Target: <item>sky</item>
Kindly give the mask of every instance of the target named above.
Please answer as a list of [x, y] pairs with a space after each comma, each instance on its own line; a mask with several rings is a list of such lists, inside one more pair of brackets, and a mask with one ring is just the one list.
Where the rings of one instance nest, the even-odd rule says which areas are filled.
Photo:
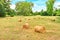
[[[33, 12], [37, 12], [36, 11], [38, 12], [42, 10], [42, 8], [45, 12], [46, 10], [46, 1], [48, 0], [12, 0], [11, 5], [10, 5], [12, 9], [15, 9], [15, 4], [20, 1], [24, 1], [31, 2], [35, 5], [32, 7]], [[55, 8], [60, 8], [60, 7], [57, 6], [60, 5], [60, 0], [56, 0], [55, 4], [54, 5]]]

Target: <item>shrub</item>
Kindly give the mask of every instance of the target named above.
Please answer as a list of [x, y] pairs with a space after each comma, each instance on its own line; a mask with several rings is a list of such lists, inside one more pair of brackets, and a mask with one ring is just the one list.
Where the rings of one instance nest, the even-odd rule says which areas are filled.
[[0, 13], [0, 17], [5, 17], [7, 15], [4, 13]]
[[4, 8], [1, 8], [0, 11], [0, 17], [5, 17], [6, 15], [5, 10], [1, 10]]
[[10, 17], [14, 17], [14, 14], [11, 14]]

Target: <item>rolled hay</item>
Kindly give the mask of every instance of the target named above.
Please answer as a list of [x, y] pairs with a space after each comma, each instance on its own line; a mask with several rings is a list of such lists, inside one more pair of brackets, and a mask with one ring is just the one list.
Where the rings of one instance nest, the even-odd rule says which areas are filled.
[[32, 19], [27, 19], [30, 20]]
[[41, 33], [45, 33], [46, 31], [45, 27], [43, 26], [35, 26], [34, 31], [35, 29], [35, 32]]
[[22, 22], [21, 18], [18, 22]]
[[29, 24], [27, 23], [26, 22], [23, 26], [24, 29], [28, 29], [29, 28]]
[[57, 21], [55, 19], [51, 19], [51, 21]]

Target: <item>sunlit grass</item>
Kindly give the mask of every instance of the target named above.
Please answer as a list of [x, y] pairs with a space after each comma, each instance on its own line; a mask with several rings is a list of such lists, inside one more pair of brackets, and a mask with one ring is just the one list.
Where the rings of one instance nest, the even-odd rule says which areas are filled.
[[[12, 17], [0, 18], [0, 40], [60, 40], [60, 23], [58, 23], [52, 20], [56, 19], [56, 17], [54, 16], [14, 16], [16, 17]], [[43, 33], [38, 33], [34, 32], [34, 28], [36, 25], [40, 25], [45, 26], [46, 30], [50, 30], [55, 32], [48, 32], [41, 34]], [[26, 23], [27, 21], [30, 25], [29, 29], [23, 29], [22, 26], [25, 22]], [[22, 21], [23, 22], [19, 22], [20, 18]], [[29, 19], [31, 20], [28, 20]]]

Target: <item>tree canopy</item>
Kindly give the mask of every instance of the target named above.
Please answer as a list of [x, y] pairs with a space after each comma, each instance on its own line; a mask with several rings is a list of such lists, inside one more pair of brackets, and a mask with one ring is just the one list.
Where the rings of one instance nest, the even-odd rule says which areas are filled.
[[47, 12], [51, 17], [53, 14], [53, 7], [56, 0], [49, 0], [46, 2]]
[[29, 2], [18, 2], [16, 5], [16, 10], [18, 13], [18, 15], [25, 15], [23, 16], [31, 15], [32, 11], [33, 3]]

